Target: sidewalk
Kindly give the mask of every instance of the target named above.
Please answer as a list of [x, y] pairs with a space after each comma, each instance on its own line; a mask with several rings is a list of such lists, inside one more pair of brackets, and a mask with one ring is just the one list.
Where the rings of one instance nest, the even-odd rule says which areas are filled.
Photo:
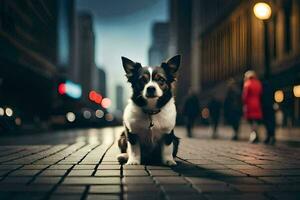
[[[178, 166], [172, 168], [164, 166], [146, 166], [142, 165], [130, 166], [123, 166], [118, 164], [115, 157], [119, 152], [113, 136], [120, 133], [120, 128], [107, 128], [98, 130], [75, 132], [68, 135], [75, 142], [70, 144], [64, 143], [72, 140], [61, 140], [59, 144], [52, 144], [0, 146], [0, 199], [41, 199], [62, 200], [125, 199], [201, 199], [212, 200], [235, 199], [276, 200], [285, 199], [300, 199], [300, 149], [287, 147], [277, 147], [262, 145], [254, 145], [243, 142], [232, 142], [228, 140], [215, 140], [182, 138], [177, 159]], [[49, 141], [62, 139], [54, 134], [49, 134]], [[182, 135], [185, 133], [178, 128], [178, 133]]]
[[[300, 128], [277, 128], [276, 131], [276, 137], [277, 141], [282, 142], [299, 142], [300, 144]], [[212, 134], [212, 131], [210, 127], [206, 126], [196, 126], [194, 129], [193, 133], [193, 137], [199, 139], [210, 139]], [[232, 137], [233, 131], [229, 126], [226, 126], [220, 125], [218, 129], [218, 138], [221, 139], [228, 140]], [[243, 141], [248, 140], [249, 136], [250, 131], [251, 133], [250, 126], [247, 124], [242, 124], [240, 128], [239, 139]], [[184, 127], [177, 127], [176, 130], [177, 135], [181, 137], [186, 137], [186, 132]], [[261, 125], [259, 128], [259, 137], [262, 142], [265, 138], [266, 136], [265, 132], [266, 134], [265, 128]]]

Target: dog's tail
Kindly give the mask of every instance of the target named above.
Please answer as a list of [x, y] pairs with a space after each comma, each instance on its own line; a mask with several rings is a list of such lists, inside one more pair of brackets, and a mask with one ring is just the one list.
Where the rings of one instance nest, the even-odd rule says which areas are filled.
[[125, 132], [126, 131], [123, 131], [120, 136], [119, 140], [118, 141], [118, 145], [120, 149], [121, 152], [122, 153], [117, 156], [117, 160], [118, 160], [120, 164], [122, 164], [126, 163], [128, 159], [127, 148], [127, 138]]

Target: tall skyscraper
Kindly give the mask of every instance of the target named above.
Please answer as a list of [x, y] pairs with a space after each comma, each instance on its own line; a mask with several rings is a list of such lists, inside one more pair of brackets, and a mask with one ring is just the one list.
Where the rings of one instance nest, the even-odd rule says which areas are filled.
[[87, 97], [91, 89], [93, 89], [93, 74], [95, 71], [95, 37], [93, 29], [93, 20], [91, 14], [82, 12], [78, 14], [77, 39], [78, 44], [77, 47], [78, 49], [77, 54], [78, 70], [77, 74], [80, 85], [81, 83], [82, 89], [83, 99], [87, 99]]
[[169, 23], [163, 22], [157, 22], [153, 24], [152, 31], [152, 44], [150, 48], [148, 53], [149, 55], [149, 65], [151, 66], [160, 65], [161, 62], [166, 60], [168, 57], [169, 34]]
[[116, 109], [117, 111], [121, 111], [122, 112], [124, 108], [124, 89], [122, 85], [117, 85], [116, 88]]

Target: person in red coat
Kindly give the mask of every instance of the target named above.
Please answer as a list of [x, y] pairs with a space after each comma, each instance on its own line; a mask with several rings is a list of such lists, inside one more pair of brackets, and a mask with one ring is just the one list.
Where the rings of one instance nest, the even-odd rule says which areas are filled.
[[243, 91], [242, 95], [243, 103], [244, 116], [249, 122], [251, 126], [251, 132], [249, 140], [252, 144], [258, 142], [258, 135], [257, 128], [258, 130], [258, 125], [261, 121], [263, 117], [262, 107], [261, 102], [262, 92], [263, 92], [261, 83], [257, 78], [256, 74], [254, 71], [250, 70], [245, 73], [244, 80]]

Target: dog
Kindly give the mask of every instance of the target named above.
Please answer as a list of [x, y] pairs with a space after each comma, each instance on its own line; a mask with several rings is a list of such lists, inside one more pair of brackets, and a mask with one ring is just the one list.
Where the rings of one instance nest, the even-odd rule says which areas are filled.
[[172, 166], [177, 164], [174, 158], [177, 153], [179, 143], [179, 139], [174, 134], [174, 129], [176, 121], [176, 110], [174, 98], [172, 91], [180, 63], [181, 57], [178, 55], [173, 57], [159, 66], [144, 66], [125, 57], [122, 57], [122, 62], [126, 75], [128, 81], [131, 85], [132, 89], [132, 95], [124, 111], [123, 118], [124, 130], [119, 138], [118, 143], [121, 153], [118, 157], [119, 162], [129, 165], [148, 164], [162, 164]]

